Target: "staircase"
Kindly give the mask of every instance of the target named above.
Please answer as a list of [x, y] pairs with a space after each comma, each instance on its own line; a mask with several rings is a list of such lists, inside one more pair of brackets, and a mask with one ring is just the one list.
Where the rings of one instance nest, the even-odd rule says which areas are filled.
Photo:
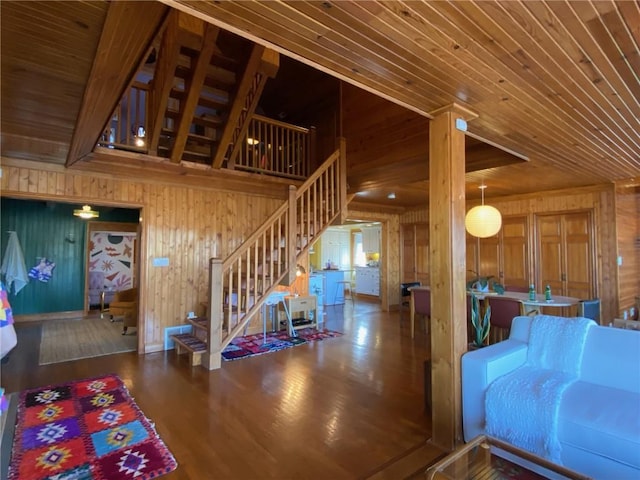
[[98, 145], [112, 149], [128, 150], [166, 159], [173, 163], [187, 162], [215, 168], [224, 167], [241, 146], [267, 80], [277, 74], [279, 63], [279, 53], [238, 37], [215, 26], [187, 16], [178, 11], [172, 11], [167, 18], [166, 24], [152, 44], [146, 57], [107, 123]]
[[194, 337], [203, 332], [206, 340], [182, 336], [173, 337], [180, 349], [191, 356], [193, 365], [201, 364], [208, 369], [220, 368], [222, 351], [245, 327], [260, 310], [268, 296], [280, 285], [290, 285], [295, 279], [295, 268], [299, 257], [304, 254], [327, 227], [336, 222], [341, 223], [346, 216], [346, 168], [345, 143], [342, 138], [339, 148], [298, 188], [291, 186], [289, 198], [237, 249], [227, 259], [210, 259], [210, 282], [207, 320], [194, 327]]
[[113, 112], [97, 145], [106, 154], [112, 149], [127, 150], [156, 157], [161, 162], [179, 163], [200, 170], [226, 168], [281, 177], [304, 183], [298, 188], [291, 186], [288, 200], [228, 258], [211, 260], [208, 311], [205, 322], [192, 322], [193, 335], [173, 337], [179, 351], [189, 353], [192, 365], [200, 364], [210, 369], [220, 367], [220, 352], [241, 331], [260, 309], [268, 296], [279, 285], [289, 285], [294, 281], [297, 259], [332, 222], [341, 221], [346, 213], [346, 164], [344, 139], [339, 148], [312, 174], [311, 170], [315, 165], [315, 131], [254, 114], [267, 80], [277, 75], [280, 54], [174, 9], [168, 16], [131, 83]]

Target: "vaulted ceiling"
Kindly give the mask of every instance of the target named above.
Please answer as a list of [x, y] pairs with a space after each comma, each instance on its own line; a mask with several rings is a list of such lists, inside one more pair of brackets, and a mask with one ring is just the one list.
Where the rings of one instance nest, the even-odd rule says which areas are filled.
[[[478, 183], [488, 183], [487, 197], [614, 182], [639, 184], [640, 170], [640, 9], [638, 2], [618, 1], [540, 2], [323, 1], [319, 2], [237, 1], [217, 2], [169, 0], [147, 4], [146, 18], [132, 17], [118, 27], [132, 33], [118, 36], [109, 50], [97, 50], [107, 17], [110, 2], [1, 2], [2, 156], [65, 163], [75, 131], [93, 120], [79, 117], [87, 85], [103, 55], [123, 58], [121, 71], [110, 72], [114, 79], [130, 77], [147, 45], [137, 40], [155, 28], [150, 18], [161, 18], [167, 7], [176, 8], [299, 61], [343, 81], [340, 133], [347, 135], [352, 192], [367, 192], [359, 201], [394, 204], [385, 198], [389, 191], [396, 191], [395, 204], [406, 207], [424, 203], [428, 188], [427, 180], [428, 120], [433, 110], [455, 101], [479, 114], [468, 126], [468, 154], [485, 163], [481, 169], [467, 173], [467, 196], [478, 197]], [[291, 75], [305, 75], [298, 81], [304, 85], [320, 75], [294, 65]], [[264, 106], [285, 113], [295, 109], [284, 100]], [[384, 103], [366, 95], [359, 88], [389, 101]], [[362, 101], [369, 102], [371, 109], [362, 116]], [[523, 156], [527, 161], [511, 163]]]

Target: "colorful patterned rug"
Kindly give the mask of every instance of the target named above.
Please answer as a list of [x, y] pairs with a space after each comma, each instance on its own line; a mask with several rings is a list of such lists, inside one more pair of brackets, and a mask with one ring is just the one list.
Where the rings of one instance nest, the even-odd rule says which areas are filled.
[[271, 332], [267, 333], [266, 338], [261, 334], [257, 334], [235, 338], [222, 352], [223, 359], [228, 361], [246, 357], [265, 354], [289, 348], [310, 342], [341, 336], [342, 333], [330, 330], [324, 330], [320, 331], [313, 328], [305, 328], [297, 331], [298, 337], [290, 337], [286, 330], [277, 332]]
[[20, 397], [8, 480], [28, 479], [33, 480], [115, 480], [126, 479], [145, 480], [158, 477], [175, 469], [178, 464], [157, 434], [154, 428], [137, 406], [120, 378], [113, 374], [75, 382], [23, 391]]

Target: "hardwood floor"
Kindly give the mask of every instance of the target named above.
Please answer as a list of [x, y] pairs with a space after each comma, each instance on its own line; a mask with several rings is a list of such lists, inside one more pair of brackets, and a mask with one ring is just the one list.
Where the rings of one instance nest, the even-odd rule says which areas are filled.
[[[430, 435], [430, 414], [424, 410], [423, 389], [423, 362], [429, 355], [428, 340], [419, 322], [415, 339], [410, 338], [408, 314], [400, 321], [398, 312], [382, 313], [377, 305], [356, 300], [355, 305], [327, 307], [327, 328], [344, 332], [343, 336], [296, 347], [270, 354], [223, 363], [220, 370], [209, 372], [200, 367], [189, 367], [187, 358], [170, 351], [145, 355], [126, 353], [38, 367], [39, 329], [37, 325], [18, 325], [18, 345], [1, 368], [1, 384], [10, 392], [108, 373], [116, 373], [122, 378], [139, 406], [153, 423], [178, 462], [178, 469], [163, 479], [331, 479], [388, 478], [384, 470], [396, 460], [424, 445]], [[424, 465], [436, 459], [441, 453], [431, 446], [425, 454]]]

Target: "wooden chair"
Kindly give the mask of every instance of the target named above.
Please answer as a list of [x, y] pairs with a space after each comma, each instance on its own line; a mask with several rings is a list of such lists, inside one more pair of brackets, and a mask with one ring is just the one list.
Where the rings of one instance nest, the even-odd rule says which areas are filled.
[[431, 293], [429, 287], [417, 287], [410, 290], [411, 301], [410, 306], [411, 338], [414, 338], [415, 326], [415, 316], [416, 314], [424, 316], [425, 320], [425, 331], [429, 332], [429, 325], [431, 309]]
[[421, 282], [406, 282], [400, 284], [400, 318], [402, 321], [403, 307], [410, 307], [410, 288], [418, 286], [421, 286]]
[[600, 324], [600, 299], [592, 299], [588, 300], [581, 300], [578, 304], [578, 309], [577, 316], [595, 320], [597, 324]]
[[490, 320], [491, 326], [489, 336], [489, 344], [498, 342], [508, 338], [513, 318], [517, 316], [524, 315], [524, 311], [522, 303], [518, 300], [500, 296], [489, 296], [485, 298], [485, 306], [491, 306], [491, 315]]
[[138, 288], [133, 288], [116, 292], [113, 300], [109, 306], [109, 310], [112, 322], [116, 316], [123, 316], [123, 330], [122, 335], [126, 334], [129, 327], [137, 327], [138, 319]]

